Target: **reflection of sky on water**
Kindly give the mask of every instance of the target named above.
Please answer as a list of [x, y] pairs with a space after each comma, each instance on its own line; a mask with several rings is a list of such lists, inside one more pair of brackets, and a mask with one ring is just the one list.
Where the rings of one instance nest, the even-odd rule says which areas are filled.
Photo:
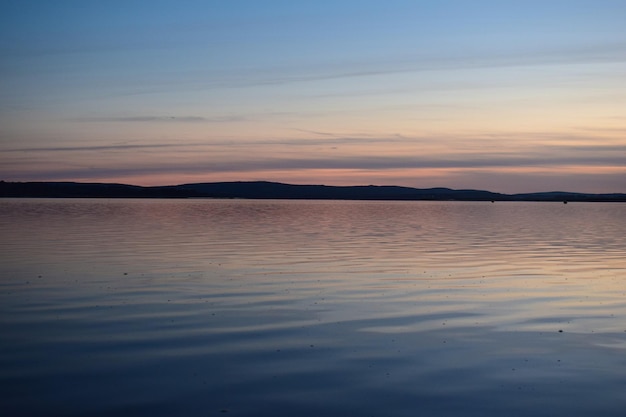
[[61, 414], [132, 413], [136, 415], [218, 414], [223, 408], [240, 415], [367, 415], [415, 415], [416, 410], [441, 415], [504, 415], [619, 415], [623, 411], [625, 308], [622, 278], [626, 265], [619, 255], [626, 242], [620, 228], [624, 206], [616, 204], [357, 202], [163, 200], [4, 200], [0, 206], [0, 226], [3, 239], [0, 365], [5, 403], [14, 416], [54, 410]]

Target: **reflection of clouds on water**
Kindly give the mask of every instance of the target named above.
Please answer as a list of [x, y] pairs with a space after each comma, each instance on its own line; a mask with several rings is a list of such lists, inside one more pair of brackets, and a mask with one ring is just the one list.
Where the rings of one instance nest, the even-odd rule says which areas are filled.
[[623, 205], [591, 203], [579, 204], [541, 203], [334, 201], [8, 199], [0, 202], [0, 232], [7, 240], [2, 255], [2, 327], [0, 379], [6, 387], [2, 404], [14, 415], [61, 412], [91, 414], [131, 409], [138, 415], [217, 413], [224, 409], [243, 415], [414, 415], [415, 410], [445, 416], [473, 413], [484, 415], [576, 415], [580, 412], [620, 417], [624, 408], [624, 317], [623, 286], [618, 274], [624, 267]]

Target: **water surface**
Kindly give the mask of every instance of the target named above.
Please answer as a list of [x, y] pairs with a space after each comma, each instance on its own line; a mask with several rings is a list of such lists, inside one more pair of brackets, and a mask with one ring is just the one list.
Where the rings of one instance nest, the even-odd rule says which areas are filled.
[[624, 416], [626, 400], [626, 205], [612, 203], [364, 202], [329, 201], [0, 199], [0, 414], [15, 416], [183, 415], [362, 416], [469, 415], [556, 416]]

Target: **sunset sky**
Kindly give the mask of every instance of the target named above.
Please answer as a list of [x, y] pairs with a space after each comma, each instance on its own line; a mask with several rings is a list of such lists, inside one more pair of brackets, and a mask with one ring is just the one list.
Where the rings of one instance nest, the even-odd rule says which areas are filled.
[[266, 180], [303, 184], [354, 185], [404, 185], [414, 187], [476, 188], [508, 193], [539, 191], [626, 192], [626, 0], [457, 1], [279, 0], [116, 1], [0, 0], [0, 179], [7, 181], [80, 181], [156, 185], [239, 180]]

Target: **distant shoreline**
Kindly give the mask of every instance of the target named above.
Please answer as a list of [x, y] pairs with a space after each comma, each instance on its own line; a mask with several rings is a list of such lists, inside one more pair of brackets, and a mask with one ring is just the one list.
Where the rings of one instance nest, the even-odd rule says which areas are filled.
[[0, 181], [0, 197], [45, 198], [176, 198], [277, 199], [300, 200], [304, 199], [319, 200], [380, 200], [403, 201], [521, 201], [570, 202], [626, 202], [626, 193], [592, 194], [560, 191], [514, 194], [497, 193], [483, 190], [461, 190], [445, 188], [434, 188], [422, 189], [398, 186], [349, 186], [299, 185], [262, 181], [246, 181], [199, 183], [165, 186], [142, 186], [108, 183], [54, 182], [10, 182]]

